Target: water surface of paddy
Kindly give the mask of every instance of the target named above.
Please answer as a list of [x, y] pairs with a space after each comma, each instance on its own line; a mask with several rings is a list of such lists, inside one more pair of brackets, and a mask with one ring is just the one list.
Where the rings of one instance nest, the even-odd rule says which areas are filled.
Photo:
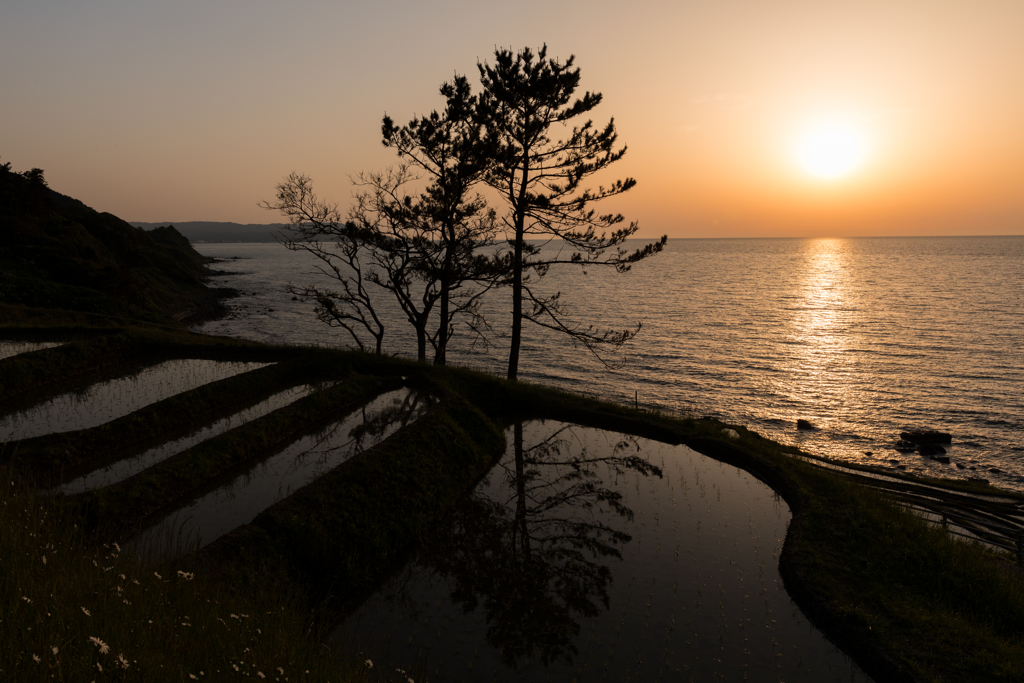
[[310, 385], [301, 385], [278, 393], [259, 403], [195, 431], [187, 436], [159, 445], [138, 455], [121, 460], [77, 478], [61, 486], [60, 490], [67, 494], [81, 493], [93, 489], [105, 487], [120, 482], [193, 446], [236, 427], [268, 414], [310, 394], [315, 388]]
[[161, 554], [171, 552], [178, 546], [198, 549], [236, 528], [253, 520], [260, 512], [353, 457], [375, 446], [402, 427], [412, 423], [424, 413], [431, 403], [429, 396], [404, 388], [385, 393], [322, 431], [299, 439], [226, 484], [197, 497], [144, 532], [139, 542]]
[[22, 412], [0, 417], [0, 441], [19, 440], [43, 435], [91, 428], [124, 416], [149, 405], [203, 385], [266, 366], [268, 363], [246, 362], [230, 362], [199, 359], [180, 359], [166, 361], [143, 369], [132, 375], [93, 384], [78, 392], [62, 394]]
[[791, 515], [787, 506], [770, 488], [746, 472], [683, 447], [550, 421], [518, 425], [505, 435], [510, 446], [501, 462], [426, 540], [412, 561], [351, 615], [336, 636], [365, 650], [365, 656], [393, 667], [427, 666], [427, 675], [450, 681], [586, 681], [709, 680], [868, 681], [868, 677], [811, 625], [784, 591], [777, 562]]
[[61, 346], [62, 342], [37, 342], [15, 341], [6, 341], [0, 340], [0, 360], [26, 353], [39, 350]]

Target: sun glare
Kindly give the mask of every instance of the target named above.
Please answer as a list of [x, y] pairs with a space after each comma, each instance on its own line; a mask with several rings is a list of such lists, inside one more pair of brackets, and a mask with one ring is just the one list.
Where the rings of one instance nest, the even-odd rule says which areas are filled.
[[817, 126], [809, 130], [799, 139], [797, 155], [801, 167], [810, 174], [818, 178], [831, 180], [846, 176], [858, 168], [863, 162], [865, 155], [865, 141], [860, 131], [849, 125], [837, 123], [832, 123]]

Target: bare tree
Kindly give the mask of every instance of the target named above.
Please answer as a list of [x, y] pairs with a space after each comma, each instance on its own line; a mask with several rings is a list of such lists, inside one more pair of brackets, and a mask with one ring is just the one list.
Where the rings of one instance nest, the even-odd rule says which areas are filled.
[[[264, 208], [280, 211], [289, 218], [290, 227], [281, 239], [288, 249], [308, 252], [318, 259], [318, 270], [341, 286], [334, 289], [314, 285], [290, 286], [291, 292], [316, 302], [316, 314], [325, 323], [345, 329], [358, 348], [366, 351], [372, 342], [376, 352], [381, 353], [385, 328], [378, 295], [388, 291], [415, 331], [418, 361], [426, 361], [428, 345], [434, 350], [434, 363], [445, 364], [447, 344], [454, 332], [454, 320], [460, 316], [468, 317], [472, 329], [478, 329], [479, 299], [501, 276], [493, 258], [478, 252], [494, 240], [496, 217], [479, 198], [468, 208], [457, 208], [457, 220], [446, 226], [437, 221], [431, 185], [417, 198], [406, 191], [417, 179], [406, 164], [383, 172], [360, 174], [354, 181], [359, 190], [344, 222], [336, 205], [317, 199], [309, 177], [293, 174], [277, 187], [277, 201], [263, 203]], [[445, 303], [438, 316], [438, 303]]]
[[288, 286], [291, 293], [316, 302], [315, 313], [323, 323], [345, 329], [359, 350], [366, 351], [371, 345], [377, 354], [381, 353], [385, 327], [374, 306], [368, 285], [375, 282], [372, 271], [365, 268], [361, 258], [367, 257], [365, 230], [353, 223], [343, 221], [336, 205], [319, 199], [313, 191], [311, 177], [292, 173], [277, 188], [276, 201], [260, 203], [264, 208], [280, 211], [289, 219], [290, 229], [281, 241], [290, 250], [308, 252], [318, 259], [317, 271], [337, 281], [340, 289], [323, 288], [312, 285]]

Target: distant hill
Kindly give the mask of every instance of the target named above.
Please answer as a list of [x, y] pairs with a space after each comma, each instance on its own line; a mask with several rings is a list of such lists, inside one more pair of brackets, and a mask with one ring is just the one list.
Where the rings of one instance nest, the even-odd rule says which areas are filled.
[[172, 324], [189, 310], [212, 302], [219, 294], [205, 285], [207, 259], [193, 249], [188, 239], [173, 228], [165, 227], [145, 232], [108, 213], [99, 213], [75, 199], [50, 190], [39, 168], [22, 174], [11, 171], [9, 164], [0, 164], [0, 322], [21, 318], [26, 308], [33, 310], [60, 309], [66, 311], [145, 320]]
[[[201, 242], [272, 242], [277, 241], [273, 235], [288, 226], [284, 224], [242, 224], [226, 222], [188, 221], [188, 222], [173, 223], [175, 229], [194, 243]], [[131, 222], [131, 225], [148, 230], [164, 226], [173, 225], [169, 222], [157, 223]]]

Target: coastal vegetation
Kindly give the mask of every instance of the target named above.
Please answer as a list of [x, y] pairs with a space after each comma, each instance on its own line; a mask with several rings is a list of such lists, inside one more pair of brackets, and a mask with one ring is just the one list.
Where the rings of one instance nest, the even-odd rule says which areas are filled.
[[[621, 273], [665, 248], [667, 236], [630, 252], [623, 244], [640, 229], [635, 222], [624, 227], [621, 213], [598, 213], [593, 205], [631, 190], [637, 182], [632, 177], [589, 189], [584, 185], [623, 157], [627, 148], [619, 147], [613, 120], [597, 129], [591, 121], [572, 124], [601, 104], [601, 93], [576, 94], [581, 77], [572, 56], [564, 62], [547, 56], [547, 48], [495, 51], [495, 64], [479, 63], [481, 94], [473, 95], [469, 81], [461, 75], [439, 87], [446, 107], [398, 126], [385, 114], [382, 125], [383, 144], [396, 151], [403, 165], [387, 171], [361, 174], [355, 182], [360, 191], [345, 220], [335, 205], [316, 198], [310, 177], [293, 173], [278, 186], [276, 199], [261, 205], [284, 214], [291, 223], [281, 239], [289, 249], [309, 252], [320, 261], [319, 271], [339, 284], [337, 291], [310, 285], [292, 287], [294, 294], [315, 301], [319, 320], [342, 329], [359, 349], [381, 351], [385, 330], [376, 297], [384, 290], [394, 297], [416, 334], [418, 359], [424, 361], [429, 342], [436, 364], [445, 364], [448, 341], [459, 325], [487, 344], [494, 329], [479, 307], [480, 297], [494, 286], [510, 287], [509, 346], [507, 378], [517, 379], [524, 321], [556, 332], [600, 358], [601, 347], [617, 348], [638, 334], [641, 323], [623, 330], [601, 330], [573, 316], [561, 292], [544, 292], [538, 282], [553, 267], [575, 267], [585, 276], [587, 268], [606, 267]], [[476, 187], [488, 186], [507, 206], [500, 220]], [[418, 195], [410, 184], [418, 179], [412, 172], [423, 172], [427, 185]], [[487, 253], [505, 241], [507, 248]]]

